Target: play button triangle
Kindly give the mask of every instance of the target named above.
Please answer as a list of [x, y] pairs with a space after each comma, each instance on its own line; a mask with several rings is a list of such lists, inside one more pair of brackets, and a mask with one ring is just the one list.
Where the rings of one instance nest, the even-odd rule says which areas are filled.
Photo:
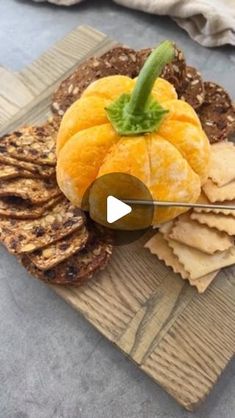
[[110, 225], [111, 224], [122, 218], [132, 212], [132, 208], [128, 205], [122, 201], [118, 199], [113, 196], [108, 196], [107, 199], [107, 221]]

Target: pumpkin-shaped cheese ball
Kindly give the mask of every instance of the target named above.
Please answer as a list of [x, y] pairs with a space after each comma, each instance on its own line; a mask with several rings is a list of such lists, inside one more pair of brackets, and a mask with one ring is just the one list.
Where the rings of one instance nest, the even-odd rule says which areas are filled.
[[[84, 195], [93, 181], [102, 175], [115, 172], [127, 173], [140, 179], [148, 188], [154, 200], [195, 203], [200, 195], [202, 184], [207, 180], [210, 157], [210, 147], [209, 142], [201, 126], [199, 119], [191, 106], [185, 102], [177, 99], [177, 94], [173, 86], [168, 82], [158, 77], [165, 65], [173, 59], [174, 49], [170, 41], [165, 41], [150, 56], [146, 62], [138, 78], [134, 80], [124, 76], [109, 76], [94, 82], [86, 89], [80, 99], [75, 102], [67, 111], [62, 120], [57, 140], [57, 180], [62, 191], [73, 204], [80, 206]], [[182, 208], [158, 208], [153, 219], [154, 225], [170, 220], [186, 210]], [[117, 184], [117, 192], [121, 186]]]

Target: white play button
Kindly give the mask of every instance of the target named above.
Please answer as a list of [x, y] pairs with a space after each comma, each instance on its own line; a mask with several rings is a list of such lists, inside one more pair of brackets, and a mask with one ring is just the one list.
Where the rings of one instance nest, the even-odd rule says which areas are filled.
[[110, 225], [111, 224], [122, 218], [132, 212], [132, 208], [128, 205], [122, 201], [118, 199], [113, 196], [108, 196], [107, 199], [107, 221]]

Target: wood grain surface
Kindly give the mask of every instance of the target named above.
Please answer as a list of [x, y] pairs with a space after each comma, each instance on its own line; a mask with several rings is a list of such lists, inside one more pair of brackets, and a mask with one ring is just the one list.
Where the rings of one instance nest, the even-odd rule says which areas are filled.
[[[76, 309], [103, 334], [188, 410], [194, 410], [210, 391], [225, 367], [234, 354], [235, 342], [235, 268], [225, 269], [204, 295], [198, 295], [195, 289], [175, 275], [143, 247], [145, 238], [128, 246], [116, 248], [111, 264], [82, 288], [76, 288], [53, 286], [53, 289]], [[52, 92], [60, 81], [73, 71], [80, 62], [93, 55], [101, 55], [115, 44], [103, 34], [88, 27], [79, 27], [69, 34], [34, 62], [19, 73], [13, 73], [0, 67], [0, 125], [2, 134], [29, 122], [36, 123], [44, 120], [48, 115]]]

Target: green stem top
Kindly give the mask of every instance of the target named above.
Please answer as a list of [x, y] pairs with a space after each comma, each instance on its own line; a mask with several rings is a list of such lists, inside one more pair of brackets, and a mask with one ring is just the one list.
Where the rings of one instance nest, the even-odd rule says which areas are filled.
[[107, 115], [115, 130], [121, 135], [134, 135], [156, 131], [163, 120], [164, 115], [168, 112], [151, 96], [151, 92], [157, 77], [159, 77], [166, 64], [172, 61], [174, 57], [174, 47], [171, 41], [165, 41], [158, 46], [151, 54], [145, 63], [140, 73], [133, 91], [132, 94], [123, 94], [108, 107], [106, 109]]

